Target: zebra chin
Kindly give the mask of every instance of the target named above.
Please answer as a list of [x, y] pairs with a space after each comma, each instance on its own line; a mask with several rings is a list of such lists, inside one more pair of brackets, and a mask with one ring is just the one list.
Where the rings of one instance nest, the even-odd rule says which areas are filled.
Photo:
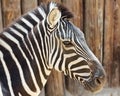
[[91, 92], [95, 94], [99, 92], [104, 88], [102, 87], [92, 86], [87, 83], [84, 85], [84, 87], [86, 90]]

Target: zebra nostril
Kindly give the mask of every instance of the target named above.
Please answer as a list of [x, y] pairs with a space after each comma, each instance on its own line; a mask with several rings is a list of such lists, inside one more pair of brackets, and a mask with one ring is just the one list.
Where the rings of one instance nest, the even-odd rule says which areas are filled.
[[96, 85], [100, 85], [101, 86], [105, 84], [106, 80], [106, 75], [105, 74], [101, 74], [99, 75], [95, 77], [94, 76], [94, 81]]
[[102, 84], [101, 78], [95, 78], [95, 82], [97, 85], [101, 85], [101, 82]]

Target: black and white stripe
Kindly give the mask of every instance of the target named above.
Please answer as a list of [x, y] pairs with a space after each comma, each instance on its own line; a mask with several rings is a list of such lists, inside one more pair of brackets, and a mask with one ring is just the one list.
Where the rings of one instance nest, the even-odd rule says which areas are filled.
[[[63, 44], [63, 41], [67, 40], [69, 37], [73, 36], [72, 38], [75, 38], [72, 33], [71, 33], [70, 26], [73, 26], [65, 19], [64, 21], [61, 17], [61, 21], [52, 29], [50, 29], [50, 28], [46, 21], [47, 14], [53, 9], [51, 8], [57, 7], [57, 3], [50, 3], [44, 8], [44, 6], [43, 5], [32, 11], [27, 13], [28, 14], [24, 15], [20, 18], [13, 24], [9, 27], [4, 30], [0, 35], [0, 96], [38, 96], [41, 90], [44, 86], [50, 73], [53, 66], [56, 70], [61, 71], [68, 75], [72, 78], [78, 79], [78, 80], [83, 77], [87, 79], [88, 79], [91, 73], [88, 64], [84, 63], [82, 64], [84, 65], [78, 65], [82, 62], [85, 61], [85, 58], [89, 58], [88, 54], [84, 50], [84, 48], [75, 45], [76, 46], [67, 46]], [[50, 8], [49, 9], [46, 13], [45, 8], [49, 7]], [[51, 34], [50, 31], [54, 31]], [[68, 10], [63, 8], [63, 10]], [[80, 43], [79, 40], [78, 43]], [[81, 56], [78, 55], [81, 54]], [[60, 5], [59, 6], [61, 9]], [[75, 54], [78, 53], [80, 54]]]

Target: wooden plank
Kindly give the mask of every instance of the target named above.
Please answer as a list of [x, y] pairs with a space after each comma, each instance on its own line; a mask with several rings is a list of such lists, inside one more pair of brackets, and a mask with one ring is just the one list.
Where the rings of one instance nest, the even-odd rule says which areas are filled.
[[[116, 74], [115, 77], [115, 79], [113, 76], [112, 78], [114, 78], [114, 81], [115, 86], [119, 87], [120, 85], [120, 0], [116, 0], [115, 5], [115, 18], [114, 16], [115, 21], [115, 25], [114, 40], [114, 44], [113, 42], [114, 46], [114, 47], [113, 51], [114, 49], [113, 57], [113, 61], [115, 65], [113, 66], [115, 66], [114, 73]], [[114, 74], [112, 75], [114, 76]]]
[[119, 33], [120, 27], [119, 28], [120, 24], [120, 12], [119, 5], [120, 7], [120, 2], [119, 0], [111, 1], [110, 2], [106, 0], [105, 5], [106, 3], [105, 8], [105, 33], [104, 38], [105, 36], [104, 45], [104, 59], [105, 67], [107, 72], [108, 82], [108, 86], [111, 87], [118, 87], [120, 84], [120, 31]]
[[62, 3], [73, 13], [74, 17], [72, 20], [73, 23], [80, 28], [83, 29], [83, 0], [62, 0]]
[[64, 84], [63, 86], [64, 82], [63, 74], [59, 72], [57, 72], [54, 70], [53, 70], [50, 76], [46, 85], [46, 89], [45, 87], [46, 91], [45, 90], [46, 95], [44, 96], [65, 96], [64, 93], [65, 95], [64, 88]]
[[1, 0], [0, 1], [0, 33], [3, 29], [3, 27], [2, 20], [3, 22], [2, 17], [2, 11]]
[[2, 7], [3, 17], [3, 26], [6, 27], [7, 26], [13, 21], [21, 15], [20, 1], [21, 0], [2, 0], [2, 5], [3, 9]]
[[111, 78], [112, 74], [111, 66], [113, 63], [113, 36], [114, 30], [113, 25], [114, 27], [114, 23], [113, 16], [114, 18], [113, 13], [113, 9], [114, 11], [113, 4], [114, 2], [113, 1], [109, 2], [106, 0], [105, 3], [105, 25], [104, 29], [105, 27], [104, 32], [104, 61], [105, 67], [107, 74], [108, 82], [108, 86], [112, 86], [112, 82]]
[[103, 20], [104, 14], [104, 0], [86, 0], [85, 3], [85, 14], [84, 14], [85, 16], [84, 29], [86, 37], [87, 42], [90, 48], [95, 54], [99, 59], [102, 63], [103, 49], [103, 27], [104, 21], [103, 23], [104, 18]]
[[[51, 1], [51, 0], [38, 0], [38, 4], [40, 5], [42, 3], [46, 3], [46, 4]], [[62, 1], [60, 0], [52, 0], [54, 2], [60, 3]]]
[[[81, 29], [83, 30], [83, 0], [63, 0], [63, 2], [62, 2], [74, 15], [74, 17], [71, 21], [77, 26]], [[69, 78], [70, 77], [66, 77], [65, 81], [66, 83], [66, 88], [68, 91], [69, 92], [74, 96], [77, 96], [82, 93], [79, 91], [81, 90], [80, 83], [75, 81], [74, 80]]]
[[22, 0], [21, 3], [22, 1], [22, 13], [26, 13], [27, 12], [34, 9], [36, 7], [37, 7], [38, 2], [36, 1], [38, 0], [28, 0], [30, 1], [26, 0]]

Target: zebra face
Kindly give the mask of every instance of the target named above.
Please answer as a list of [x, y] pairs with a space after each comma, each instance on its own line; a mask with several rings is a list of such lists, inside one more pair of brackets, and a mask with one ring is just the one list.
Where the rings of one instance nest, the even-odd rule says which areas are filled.
[[99, 61], [97, 58], [89, 48], [87, 45], [83, 32], [73, 24], [67, 20], [61, 20], [58, 32], [56, 33], [60, 33], [58, 35], [58, 37], [62, 43], [61, 43], [63, 50], [64, 58], [66, 58], [65, 61], [65, 68], [64, 73], [70, 76], [70, 77], [80, 81], [83, 86], [88, 90], [93, 91], [91, 92], [96, 92], [103, 88], [103, 86], [105, 83], [106, 79], [106, 75], [101, 63]]
[[[52, 10], [48, 15], [47, 21], [49, 26], [49, 33], [50, 31], [52, 36], [52, 40], [55, 40], [54, 44], [56, 44], [53, 46], [60, 46], [55, 48], [58, 48], [58, 50], [56, 49], [53, 50], [57, 50], [58, 54], [57, 54], [59, 58], [56, 58], [59, 60], [56, 60], [57, 63], [52, 64], [55, 69], [59, 71], [62, 71], [71, 78], [78, 80], [85, 88], [86, 89], [93, 92], [96, 92], [103, 88], [103, 86], [105, 83], [106, 79], [106, 75], [101, 63], [99, 61], [87, 45], [83, 32], [73, 24], [67, 19], [65, 18], [68, 18], [72, 16], [69, 12], [66, 12], [67, 11], [69, 11], [64, 8], [61, 9], [56, 7], [52, 9]], [[53, 54], [51, 53], [52, 55], [50, 56], [53, 56], [54, 52]], [[68, 14], [66, 16], [65, 13]]]

